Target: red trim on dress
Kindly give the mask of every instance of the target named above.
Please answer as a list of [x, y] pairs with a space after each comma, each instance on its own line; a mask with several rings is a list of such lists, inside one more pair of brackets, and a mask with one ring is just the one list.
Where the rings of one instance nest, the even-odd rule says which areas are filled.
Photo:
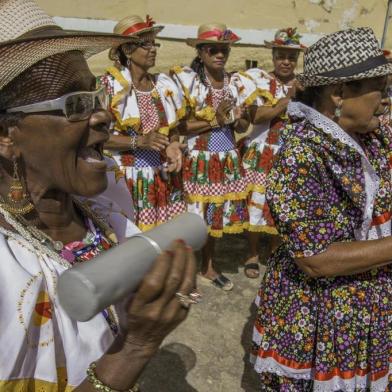
[[392, 219], [392, 212], [390, 211], [388, 211], [383, 214], [376, 217], [373, 217], [372, 221], [371, 226], [375, 226], [383, 224]]
[[[333, 370], [327, 373], [318, 372], [314, 374], [314, 379], [318, 381], [328, 381], [337, 376], [342, 379], [350, 379], [356, 376], [360, 376], [362, 377], [366, 376], [371, 372], [370, 368], [364, 369], [366, 370], [360, 369], [346, 371], [342, 371], [338, 368], [334, 368]], [[272, 358], [280, 364], [293, 369], [300, 370], [306, 369], [311, 370], [313, 366], [311, 362], [307, 362], [301, 363], [294, 360], [285, 358], [279, 355], [276, 351], [271, 350], [265, 351], [260, 349], [257, 356], [264, 359], [268, 358]], [[388, 375], [388, 369], [386, 369], [370, 375], [371, 381], [376, 381]], [[392, 362], [392, 356], [389, 361]]]

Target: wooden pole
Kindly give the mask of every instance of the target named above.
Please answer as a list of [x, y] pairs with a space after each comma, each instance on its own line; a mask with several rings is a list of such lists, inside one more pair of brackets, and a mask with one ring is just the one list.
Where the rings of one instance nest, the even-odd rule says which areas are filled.
[[381, 42], [381, 48], [384, 48], [388, 30], [389, 24], [389, 22], [392, 16], [392, 0], [388, 0], [387, 11], [385, 19], [384, 28], [382, 37]]

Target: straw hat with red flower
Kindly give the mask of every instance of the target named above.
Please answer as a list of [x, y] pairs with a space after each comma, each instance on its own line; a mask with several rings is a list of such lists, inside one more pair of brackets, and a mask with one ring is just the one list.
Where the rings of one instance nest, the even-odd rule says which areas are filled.
[[297, 32], [297, 28], [293, 28], [289, 27], [290, 28], [282, 29], [278, 30], [276, 33], [273, 41], [264, 41], [265, 47], [270, 49], [277, 48], [289, 49], [305, 51], [306, 47], [299, 40], [303, 37]]
[[[113, 32], [115, 34], [130, 38], [130, 41], [135, 39], [135, 37], [142, 40], [145, 39], [154, 39], [159, 32], [163, 30], [164, 26], [160, 25], [156, 25], [156, 23], [148, 14], [144, 21], [140, 16], [136, 15], [132, 15], [124, 18], [117, 23], [114, 28]], [[109, 58], [112, 60], [117, 60], [117, 54], [118, 46], [114, 46], [109, 53]]]
[[198, 30], [197, 38], [189, 38], [185, 41], [189, 46], [194, 47], [204, 44], [231, 44], [236, 42], [242, 39], [235, 34], [235, 33], [228, 29], [226, 25], [221, 23], [210, 23], [208, 24], [204, 24], [199, 27]]

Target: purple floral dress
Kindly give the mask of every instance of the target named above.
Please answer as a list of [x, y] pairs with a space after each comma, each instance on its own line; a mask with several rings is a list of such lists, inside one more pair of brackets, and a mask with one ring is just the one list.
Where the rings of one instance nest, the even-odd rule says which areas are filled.
[[252, 357], [256, 371], [260, 373], [262, 391], [391, 391], [392, 384], [388, 385], [388, 378], [391, 374], [392, 348], [392, 270], [391, 265], [355, 275], [330, 278], [310, 278], [297, 267], [294, 258], [308, 257], [323, 252], [334, 242], [378, 239], [391, 235], [392, 196], [390, 158], [392, 143], [391, 130], [386, 128], [354, 140], [335, 123], [311, 108], [299, 103], [290, 103], [289, 114], [294, 120], [285, 130], [284, 142], [268, 180], [267, 200], [283, 243], [270, 259], [256, 302], [259, 308], [254, 330]]

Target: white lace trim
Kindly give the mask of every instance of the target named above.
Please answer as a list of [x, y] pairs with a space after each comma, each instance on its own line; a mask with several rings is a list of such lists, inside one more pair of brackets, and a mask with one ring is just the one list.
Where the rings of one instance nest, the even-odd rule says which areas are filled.
[[335, 391], [354, 392], [358, 389], [363, 389], [370, 388], [370, 392], [385, 392], [388, 385], [388, 375], [385, 376], [376, 381], [371, 381], [369, 375], [364, 376], [356, 376], [348, 380], [340, 378], [339, 376], [336, 376], [331, 379], [327, 381], [314, 381], [313, 392], [328, 392]]
[[253, 365], [256, 372], [261, 373], [267, 372], [282, 376], [294, 379], [301, 379], [310, 380], [312, 379], [311, 368], [307, 369], [295, 369], [287, 367], [279, 363], [274, 359], [270, 357], [264, 358], [259, 357], [252, 354], [250, 360]]
[[368, 239], [372, 240], [375, 239], [384, 238], [388, 236], [391, 236], [392, 234], [391, 220], [388, 220], [388, 221], [382, 224], [374, 226], [371, 227], [368, 234]]
[[291, 101], [288, 106], [288, 114], [293, 117], [306, 119], [317, 128], [332, 136], [334, 138], [349, 146], [355, 150], [360, 154], [364, 173], [365, 181], [366, 204], [363, 213], [363, 221], [361, 227], [355, 231], [355, 236], [357, 240], [365, 240], [367, 239], [372, 219], [374, 202], [379, 186], [380, 180], [359, 144], [336, 123], [314, 109], [300, 102], [293, 102]]

